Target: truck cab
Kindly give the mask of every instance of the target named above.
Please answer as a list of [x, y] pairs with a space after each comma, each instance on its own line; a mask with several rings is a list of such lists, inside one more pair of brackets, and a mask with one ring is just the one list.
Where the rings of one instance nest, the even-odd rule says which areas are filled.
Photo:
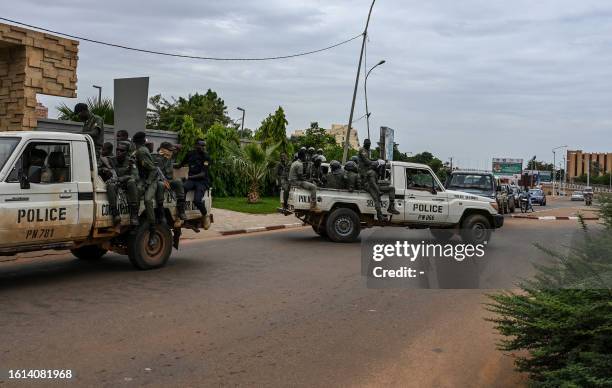
[[[22, 131], [18, 132], [3, 132], [0, 137], [0, 255], [13, 255], [20, 252], [53, 249], [69, 249], [79, 258], [99, 258], [110, 250], [122, 254], [127, 254], [133, 264], [140, 269], [150, 269], [165, 265], [173, 246], [178, 249], [178, 243], [182, 227], [197, 230], [207, 224], [193, 203], [193, 191], [187, 195], [186, 221], [180, 221], [177, 216], [176, 205], [167, 195], [164, 204], [166, 224], [158, 224], [151, 230], [141, 215], [140, 227], [130, 227], [127, 205], [118, 203], [122, 222], [117, 226], [113, 225], [105, 184], [98, 175], [93, 142], [90, 137], [80, 134], [57, 132]], [[204, 198], [209, 217], [212, 222], [210, 190]], [[145, 211], [142, 203], [139, 211]]]

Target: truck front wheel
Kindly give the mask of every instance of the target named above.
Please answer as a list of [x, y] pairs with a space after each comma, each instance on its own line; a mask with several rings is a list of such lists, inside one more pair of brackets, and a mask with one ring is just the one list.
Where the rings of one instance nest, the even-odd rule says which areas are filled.
[[486, 216], [479, 214], [473, 214], [466, 217], [461, 224], [461, 236], [464, 241], [479, 244], [489, 240], [491, 235], [491, 224]]
[[331, 241], [344, 243], [353, 242], [356, 240], [360, 232], [360, 223], [358, 215], [353, 210], [346, 208], [336, 208], [328, 217], [325, 223], [325, 227], [327, 234]]
[[131, 262], [137, 269], [146, 270], [163, 267], [167, 262], [171, 253], [173, 241], [171, 232], [169, 228], [166, 224], [160, 224], [156, 225], [153, 233], [150, 232], [148, 223], [145, 222], [132, 232], [128, 240], [128, 256]]
[[74, 249], [72, 249], [71, 252], [74, 256], [82, 260], [97, 260], [103, 257], [107, 252], [107, 250], [100, 247], [96, 245], [88, 245], [84, 246]]

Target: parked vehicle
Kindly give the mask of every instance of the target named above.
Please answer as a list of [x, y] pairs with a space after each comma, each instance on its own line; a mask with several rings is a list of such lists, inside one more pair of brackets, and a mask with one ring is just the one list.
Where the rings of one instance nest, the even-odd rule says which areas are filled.
[[[105, 184], [99, 176], [93, 142], [89, 136], [59, 132], [17, 131], [0, 133], [0, 255], [13, 255], [20, 252], [54, 249], [69, 249], [78, 258], [89, 260], [101, 258], [108, 250], [128, 256], [133, 265], [139, 269], [152, 269], [164, 266], [170, 257], [173, 245], [177, 250], [181, 228], [195, 229], [206, 226], [200, 213], [193, 203], [193, 192], [188, 193], [186, 211], [187, 219], [183, 222], [178, 218], [175, 201], [167, 196], [164, 208], [166, 223], [157, 224], [152, 229], [141, 215], [139, 226], [130, 226], [128, 205], [124, 203], [119, 204], [121, 223], [117, 226], [113, 225]], [[205, 197], [205, 204], [212, 222], [210, 191]], [[144, 207], [141, 203], [140, 210], [144, 213]], [[44, 179], [45, 173], [50, 179]]]
[[571, 196], [571, 201], [584, 201], [585, 198], [583, 192], [581, 191], [574, 191], [572, 195]]
[[537, 204], [542, 206], [546, 206], [546, 196], [543, 190], [538, 188], [534, 188], [536, 189], [530, 189], [529, 191], [531, 195], [531, 200], [532, 204]]
[[[449, 238], [458, 232], [464, 240], [480, 242], [489, 240], [491, 231], [503, 225], [503, 216], [499, 214], [495, 199], [459, 191], [445, 190], [435, 174], [427, 165], [402, 162], [388, 162], [386, 167], [390, 180], [390, 184], [395, 188], [396, 206], [402, 214], [392, 216], [386, 221], [375, 220], [376, 211], [370, 194], [362, 190], [351, 191], [335, 189], [317, 188], [317, 211], [310, 210], [310, 199], [308, 191], [292, 186], [289, 198], [289, 212], [283, 211], [284, 214], [293, 214], [305, 223], [310, 224], [316, 233], [335, 242], [354, 242], [362, 229], [377, 226], [419, 228], [429, 228], [435, 238]], [[385, 193], [381, 199], [383, 210], [389, 205], [388, 197]]]

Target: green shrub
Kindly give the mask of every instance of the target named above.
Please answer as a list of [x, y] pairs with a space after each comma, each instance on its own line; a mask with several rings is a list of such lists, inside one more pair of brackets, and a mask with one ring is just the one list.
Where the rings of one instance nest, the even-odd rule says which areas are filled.
[[577, 242], [566, 254], [541, 247], [556, 261], [556, 265], [538, 266], [535, 279], [521, 283], [521, 292], [505, 292], [489, 296], [493, 301], [487, 308], [497, 316], [491, 319], [496, 328], [505, 338], [498, 344], [501, 351], [526, 351], [527, 355], [517, 357], [515, 364], [518, 371], [529, 373], [534, 386], [549, 387], [612, 387], [612, 292], [610, 288], [612, 280], [612, 196], [599, 196], [599, 212], [604, 228], [598, 229], [589, 228], [581, 218], [583, 241]]

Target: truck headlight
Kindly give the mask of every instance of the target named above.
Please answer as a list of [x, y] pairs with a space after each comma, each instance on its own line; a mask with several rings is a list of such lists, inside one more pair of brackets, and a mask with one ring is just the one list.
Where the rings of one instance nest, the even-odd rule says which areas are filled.
[[497, 202], [491, 202], [490, 204], [499, 214], [499, 207]]

